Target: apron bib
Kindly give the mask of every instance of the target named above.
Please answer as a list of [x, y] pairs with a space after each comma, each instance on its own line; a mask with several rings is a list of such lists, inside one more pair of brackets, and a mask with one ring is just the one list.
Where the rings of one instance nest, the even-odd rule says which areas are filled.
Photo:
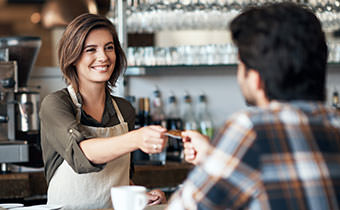
[[[58, 168], [52, 178], [49, 185], [47, 195], [48, 196], [47, 201], [48, 204], [58, 204], [63, 205], [65, 210], [74, 209], [89, 209], [112, 208], [112, 204], [110, 194], [110, 189], [114, 186], [129, 185], [130, 154], [125, 154], [118, 158], [107, 163], [102, 171], [83, 174], [77, 174], [69, 165], [65, 160], [62, 163]], [[86, 129], [94, 136], [99, 137], [117, 136], [128, 132], [128, 126], [123, 117], [115, 101], [112, 99], [114, 107], [120, 122], [120, 124], [110, 127], [95, 127], [82, 125], [82, 127]], [[69, 92], [73, 102], [77, 107], [77, 113], [76, 118], [78, 122], [80, 122], [81, 112], [81, 105], [78, 101], [75, 92], [71, 86], [68, 86], [68, 92]]]

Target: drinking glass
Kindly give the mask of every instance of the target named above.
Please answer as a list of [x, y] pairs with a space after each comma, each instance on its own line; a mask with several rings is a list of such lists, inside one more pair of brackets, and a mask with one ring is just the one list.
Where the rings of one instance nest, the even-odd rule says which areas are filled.
[[8, 48], [0, 48], [0, 61], [9, 61], [9, 52]]

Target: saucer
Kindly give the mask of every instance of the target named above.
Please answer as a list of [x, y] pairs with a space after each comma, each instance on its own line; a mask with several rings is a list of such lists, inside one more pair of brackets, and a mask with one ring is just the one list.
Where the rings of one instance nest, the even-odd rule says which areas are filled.
[[23, 207], [24, 205], [20, 203], [2, 203], [1, 205], [0, 203], [0, 207], [3, 208], [8, 209], [20, 207]]
[[39, 205], [29, 206], [16, 208], [10, 209], [13, 210], [58, 210], [62, 209], [63, 206], [62, 205], [46, 204], [42, 204], [44, 205]]
[[44, 205], [39, 205], [29, 206], [31, 207], [38, 208], [42, 208], [48, 210], [58, 210], [62, 208], [63, 207], [62, 205], [52, 204], [42, 204]]

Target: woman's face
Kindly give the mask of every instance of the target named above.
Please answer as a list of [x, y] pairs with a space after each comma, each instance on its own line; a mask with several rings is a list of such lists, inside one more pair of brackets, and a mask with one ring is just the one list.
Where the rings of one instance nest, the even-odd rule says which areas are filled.
[[116, 59], [115, 48], [112, 35], [108, 29], [102, 28], [91, 30], [85, 41], [83, 52], [78, 60], [75, 64], [79, 80], [79, 85], [86, 85], [90, 83], [104, 83], [109, 80], [111, 76], [114, 69]]

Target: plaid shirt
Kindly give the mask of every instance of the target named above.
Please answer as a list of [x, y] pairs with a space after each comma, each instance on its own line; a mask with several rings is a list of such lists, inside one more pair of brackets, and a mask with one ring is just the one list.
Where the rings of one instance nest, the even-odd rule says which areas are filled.
[[218, 209], [283, 210], [330, 210], [339, 209], [340, 199], [340, 115], [334, 109], [325, 107], [320, 103], [310, 103], [299, 101], [289, 103], [272, 102], [267, 109], [255, 108], [235, 114], [226, 123], [222, 130], [212, 143], [214, 145], [201, 164], [193, 170], [179, 191], [174, 194], [169, 203], [168, 209], [174, 210], [189, 209]]

